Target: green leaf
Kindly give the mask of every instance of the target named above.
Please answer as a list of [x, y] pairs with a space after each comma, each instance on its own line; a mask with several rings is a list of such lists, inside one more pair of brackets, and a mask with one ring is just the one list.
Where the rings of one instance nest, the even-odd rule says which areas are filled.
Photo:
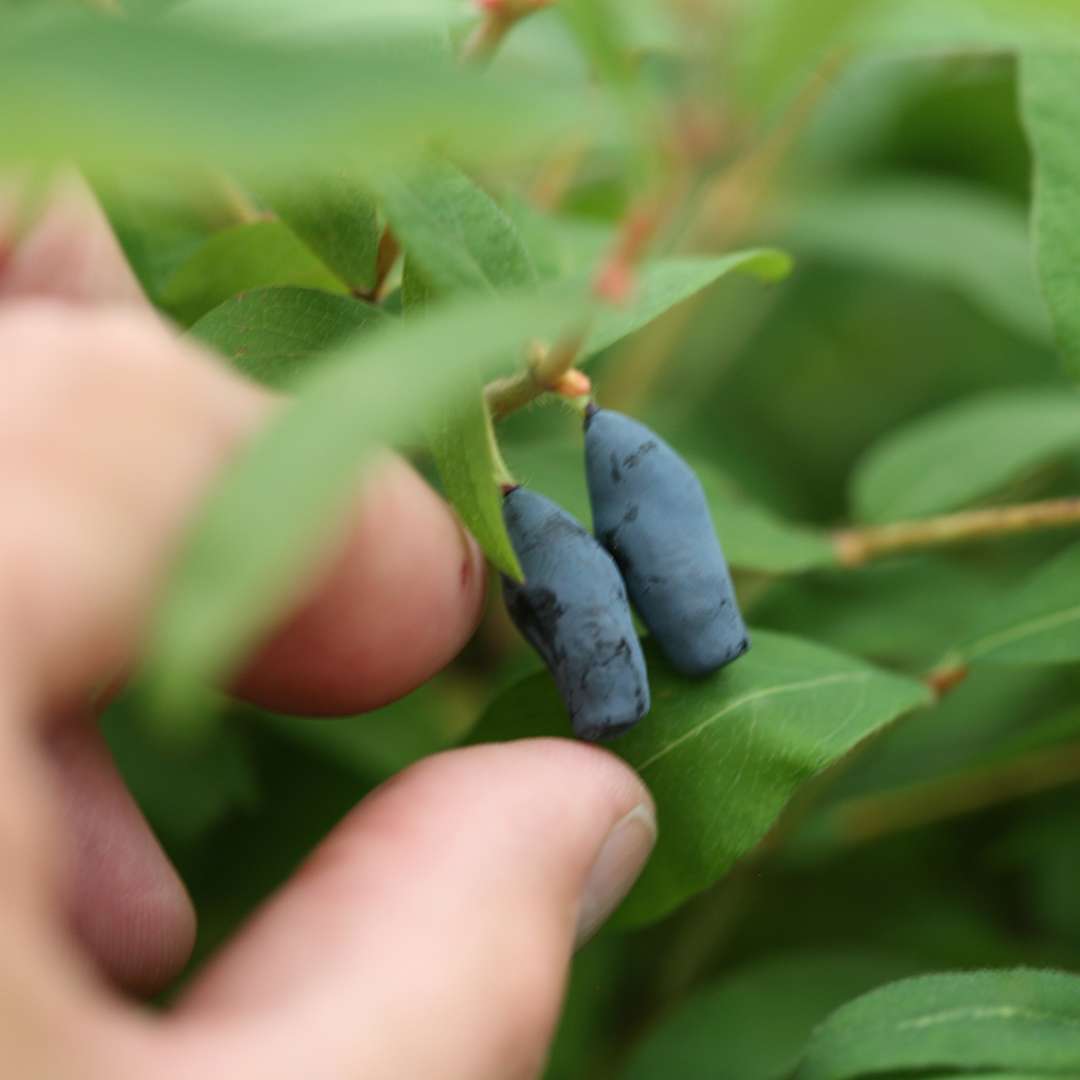
[[102, 718], [102, 731], [117, 766], [131, 792], [154, 829], [168, 844], [191, 844], [238, 808], [250, 811], [258, 802], [259, 786], [244, 733], [224, 723], [208, 733], [206, 738], [184, 746], [164, 739], [145, 724], [138, 710], [137, 695], [125, 694], [110, 704]]
[[287, 716], [260, 712], [257, 721], [338, 766], [353, 769], [358, 777], [368, 780], [384, 778], [403, 769], [424, 757], [448, 748], [460, 739], [476, 717], [470, 696], [460, 693], [447, 677], [437, 677], [403, 698], [385, 707], [363, 715], [336, 718]]
[[906, 56], [951, 52], [988, 52], [1036, 47], [1051, 48], [1080, 47], [1080, 14], [1073, 0], [821, 0], [810, 8], [796, 0], [758, 0], [742, 7], [744, 44], [737, 55], [739, 87], [746, 100], [769, 107], [794, 91], [826, 57], [846, 49], [858, 54]]
[[539, 275], [544, 278], [573, 277], [579, 278], [597, 265], [602, 257], [614, 242], [615, 228], [611, 225], [582, 218], [543, 212], [522, 197], [510, 197], [505, 209], [514, 221]]
[[352, 334], [377, 327], [390, 318], [378, 308], [347, 297], [311, 289], [282, 287], [256, 290], [234, 297], [204, 315], [190, 330], [191, 335], [224, 355], [241, 371], [265, 385], [278, 389], [286, 389], [307, 370], [309, 361]]
[[300, 184], [267, 192], [268, 202], [288, 226], [350, 290], [362, 291], [371, 289], [375, 285], [376, 264], [381, 232], [373, 198], [359, 181], [343, 173], [306, 177]]
[[848, 951], [802, 951], [775, 955], [756, 962], [701, 989], [650, 1032], [634, 1052], [622, 1079], [634, 1080], [785, 1080], [796, 1066], [813, 1028], [838, 1006], [888, 981], [918, 972], [914, 960], [897, 954]]
[[719, 256], [688, 256], [659, 259], [647, 263], [641, 270], [637, 292], [630, 304], [624, 308], [606, 307], [599, 312], [583, 348], [583, 356], [587, 358], [627, 337], [727, 274], [736, 271], [750, 274], [766, 282], [778, 281], [790, 272], [792, 263], [788, 255], [774, 249], [753, 249]]
[[877, 522], [930, 515], [959, 508], [987, 496], [1026, 473], [1080, 446], [1080, 395], [1066, 390], [1042, 389], [1016, 389], [985, 394], [935, 412], [889, 434], [859, 462], [853, 478], [852, 495], [855, 513], [861, 520]]
[[175, 198], [173, 193], [162, 191], [151, 193], [129, 178], [126, 183], [113, 176], [102, 182], [93, 177], [87, 177], [128, 262], [146, 295], [160, 307], [162, 291], [176, 272], [213, 234], [220, 224], [211, 224], [217, 215], [208, 211], [209, 195], [204, 192], [186, 191], [184, 200]]
[[916, 977], [876, 990], [839, 1009], [815, 1031], [793, 1080], [860, 1080], [893, 1072], [923, 1075], [924, 1070], [971, 1076], [982, 1073], [1019, 1072], [1038, 1077], [1070, 1077], [1080, 1074], [1080, 979], [1061, 972], [1018, 969]]
[[[772, 573], [795, 573], [810, 569], [835, 565], [835, 552], [827, 537], [821, 532], [780, 518], [741, 494], [731, 481], [714, 466], [689, 456], [688, 460], [702, 483], [726, 557], [732, 566]], [[590, 510], [583, 472], [583, 451], [580, 440], [574, 442], [553, 440], [506, 446], [506, 456], [514, 472], [521, 480], [552, 498], [582, 522], [590, 522]]]
[[[660, 839], [646, 870], [623, 907], [622, 922], [637, 924], [657, 919], [725, 874], [736, 861], [755, 847], [802, 785], [902, 714], [929, 701], [928, 691], [919, 683], [879, 671], [861, 662], [801, 640], [758, 630], [749, 654], [716, 675], [697, 682], [678, 677], [651, 646], [646, 648], [653, 702], [651, 713], [638, 727], [612, 744], [612, 749], [638, 770], [657, 800]], [[550, 676], [544, 671], [513, 686], [497, 698], [473, 735], [477, 741], [566, 733], [566, 715]]]
[[341, 292], [341, 284], [321, 261], [282, 223], [268, 221], [235, 226], [213, 235], [175, 272], [162, 292], [161, 301], [164, 307], [183, 324], [190, 325], [212, 309], [243, 291], [277, 285], [290, 285]]
[[1003, 585], [960, 561], [937, 554], [892, 559], [860, 568], [802, 576], [775, 583], [752, 605], [751, 614], [754, 624], [810, 638], [840, 650], [855, 653], [873, 662], [914, 671], [928, 669], [959, 641], [967, 638], [983, 615], [988, 601], [1001, 597]]
[[[449, 162], [433, 158], [407, 177], [389, 177], [380, 185], [384, 212], [407, 256], [404, 289], [406, 312], [424, 306], [431, 298], [459, 292], [493, 293], [508, 287], [532, 285], [538, 278], [515, 224], [496, 202], [467, 176]], [[460, 410], [448, 414], [435, 425], [430, 443], [445, 493], [490, 560], [501, 571], [519, 580], [523, 575], [503, 520], [498, 450], [482, 387], [479, 381]]]
[[318, 4], [297, 5], [293, 0], [233, 0], [225, 6], [212, 0], [182, 0], [183, 6], [177, 17], [217, 26], [226, 26], [250, 35], [289, 41], [300, 38], [329, 40], [361, 37], [375, 30], [398, 33], [428, 31], [433, 37], [445, 32], [452, 19], [467, 20], [470, 16], [453, 0], [367, 0], [361, 5], [352, 0], [323, 0]]
[[1038, 343], [1050, 341], [1050, 325], [1035, 273], [1025, 213], [1014, 203], [974, 187], [944, 180], [882, 180], [843, 187], [800, 201], [781, 237], [796, 250], [895, 270], [957, 290], [988, 315]]
[[1080, 282], [1075, 271], [1080, 259], [1080, 234], [1076, 228], [1080, 218], [1080, 154], [1075, 137], [1080, 121], [1080, 109], [1074, 91], [1080, 72], [1080, 55], [1025, 54], [1021, 63], [1021, 107], [1026, 130], [1035, 160], [1035, 191], [1033, 217], [1037, 263], [1066, 367], [1074, 377], [1080, 377]]
[[513, 221], [489, 195], [460, 170], [443, 159], [432, 158], [408, 175], [386, 177], [377, 183], [385, 214], [409, 260], [414, 262], [436, 295], [462, 290], [489, 291], [532, 283], [537, 276]]
[[1074, 545], [1032, 576], [1026, 583], [997, 597], [987, 608], [986, 616], [970, 639], [956, 651], [963, 659], [1015, 664], [1048, 664], [1069, 662], [1080, 659], [1080, 545]]
[[441, 478], [444, 492], [491, 562], [499, 571], [519, 581], [525, 578], [505, 525], [502, 512], [502, 496], [497, 477], [497, 452], [491, 419], [484, 399], [482, 387], [477, 385], [463, 407], [446, 416], [434, 428], [429, 444]]
[[153, 172], [163, 183], [184, 184], [188, 173], [211, 165], [242, 178], [299, 177], [321, 168], [367, 173], [414, 158], [431, 145], [505, 161], [572, 128], [585, 136], [609, 127], [610, 104], [601, 92], [584, 99], [574, 89], [553, 84], [540, 72], [509, 63], [484, 71], [458, 63], [448, 50], [433, 48], [429, 28], [418, 29], [407, 21], [375, 16], [346, 37], [301, 35], [282, 41], [174, 19], [147, 21], [106, 18], [73, 10], [41, 21], [30, 12], [3, 13], [0, 31], [0, 157], [5, 162], [33, 160], [72, 162], [112, 175]]
[[293, 385], [296, 397], [233, 465], [207, 501], [171, 579], [154, 622], [145, 668], [149, 685], [164, 719], [188, 718], [202, 686], [226, 675], [287, 605], [299, 579], [324, 551], [356, 488], [357, 471], [379, 445], [418, 437], [442, 409], [459, 403], [475, 377], [495, 373], [538, 327], [557, 327], [569, 314], [564, 296], [502, 296], [496, 305], [487, 296], [440, 306], [401, 325], [395, 321], [345, 342]]

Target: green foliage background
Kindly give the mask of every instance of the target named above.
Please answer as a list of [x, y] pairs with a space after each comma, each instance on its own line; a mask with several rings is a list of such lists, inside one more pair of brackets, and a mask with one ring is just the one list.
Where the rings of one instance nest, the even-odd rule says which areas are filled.
[[[146, 291], [162, 310], [247, 373], [296, 396], [293, 405], [215, 492], [165, 595], [143, 675], [103, 719], [119, 763], [197, 901], [200, 963], [365, 792], [421, 756], [470, 740], [565, 732], [558, 701], [493, 600], [483, 627], [463, 657], [426, 687], [377, 714], [320, 724], [229, 704], [208, 691], [271, 621], [348, 496], [357, 465], [383, 440], [406, 448], [452, 498], [500, 570], [517, 571], [499, 521], [495, 472], [504, 466], [586, 518], [578, 418], [560, 407], [530, 407], [491, 429], [480, 395], [483, 381], [522, 369], [525, 341], [579, 333], [599, 400], [651, 423], [699, 468], [756, 638], [751, 656], [710, 681], [686, 684], [650, 655], [656, 709], [618, 748], [656, 790], [662, 838], [652, 866], [611, 927], [579, 955], [549, 1076], [744, 1080], [1080, 1076], [1080, 865], [1074, 853], [1080, 813], [1080, 546], [1068, 528], [841, 566], [832, 530], [1075, 494], [1080, 483], [1080, 266], [1073, 257], [1080, 220], [1080, 11], [1069, 0], [744, 0], [565, 0], [517, 25], [484, 70], [457, 60], [477, 16], [453, 1], [124, 0], [121, 15], [0, 1], [0, 164], [78, 162], [92, 179]], [[669, 212], [625, 309], [597, 307], [588, 288], [627, 216], [658, 196]], [[405, 256], [378, 291], [379, 240], [389, 224]], [[935, 702], [926, 675], [962, 663], [968, 678]]]

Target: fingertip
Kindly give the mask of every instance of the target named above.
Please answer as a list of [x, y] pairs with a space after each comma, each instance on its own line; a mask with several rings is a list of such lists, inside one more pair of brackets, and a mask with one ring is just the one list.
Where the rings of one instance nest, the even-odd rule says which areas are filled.
[[365, 489], [346, 538], [300, 607], [259, 651], [236, 684], [238, 692], [261, 706], [285, 712], [336, 715], [371, 710], [402, 696], [443, 668], [469, 640], [480, 619], [486, 585], [483, 555], [448, 504], [403, 459], [387, 456]]

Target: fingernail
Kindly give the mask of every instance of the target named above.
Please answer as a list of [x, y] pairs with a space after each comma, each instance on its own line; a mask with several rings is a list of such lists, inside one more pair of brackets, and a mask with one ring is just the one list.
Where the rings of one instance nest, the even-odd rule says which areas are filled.
[[617, 822], [603, 843], [585, 884], [579, 909], [575, 943], [578, 949], [590, 939], [619, 905], [639, 876], [655, 844], [657, 829], [654, 813], [650, 806], [644, 803], [637, 806]]

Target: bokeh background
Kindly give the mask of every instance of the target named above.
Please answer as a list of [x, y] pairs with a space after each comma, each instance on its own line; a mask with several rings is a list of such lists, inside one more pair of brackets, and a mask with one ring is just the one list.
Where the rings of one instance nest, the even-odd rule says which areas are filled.
[[[901, 56], [775, 48], [778, 73], [760, 97], [737, 88], [740, 39], [723, 34], [734, 4], [629, 4], [643, 40], [630, 51], [664, 117], [700, 137], [708, 167], [693, 185], [669, 196], [678, 203], [660, 243], [691, 252], [775, 244], [795, 257], [794, 273], [777, 285], [729, 276], [598, 358], [590, 370], [601, 403], [638, 415], [687, 455], [714, 488], [822, 532], [853, 520], [852, 479], [871, 450], [916, 420], [993, 393], [1010, 402], [1034, 391], [1071, 392], [1038, 284], [1031, 240], [1032, 157], [1019, 114], [1017, 59], [1006, 50], [925, 50]], [[1016, 965], [1080, 967], [1080, 867], [1073, 850], [1080, 823], [1080, 681], [1073, 665], [980, 668], [936, 705], [907, 717], [802, 793], [764, 844], [711, 888], [653, 927], [601, 933], [578, 957], [548, 1076], [782, 1080], [813, 1026], [837, 1005], [872, 987], [915, 972]], [[105, 714], [105, 730], [125, 776], [193, 894], [201, 925], [193, 971], [368, 790], [417, 759], [465, 740], [498, 692], [537, 666], [503, 615], [494, 578], [486, 618], [474, 641], [450, 668], [400, 703], [365, 717], [311, 721], [229, 704], [198, 740], [177, 741], [142, 720], [138, 696], [122, 696]], [[778, 575], [738, 570], [738, 587], [751, 625], [797, 634], [922, 678], [1021, 582], [1076, 539], [1068, 530], [893, 557], [864, 566]], [[468, 162], [519, 225], [538, 261], [593, 260], [604, 251], [642, 186], [619, 142], [576, 144], [572, 133], [523, 161]], [[166, 282], [228, 219], [206, 214], [205, 192], [148, 202], [112, 177], [100, 189], [119, 234], [143, 242], [143, 280]], [[544, 407], [517, 413], [499, 428], [504, 454], [517, 475], [586, 517], [578, 421], [570, 411]], [[588, 96], [598, 78], [552, 11], [517, 26], [493, 64], [549, 73]], [[981, 497], [988, 506], [1072, 494], [1080, 486], [1080, 426]], [[805, 4], [773, 4], [797, 45], [838, 3], [808, 15]], [[284, 261], [275, 283], [312, 285], [309, 268]], [[1022, 441], [1030, 431], [989, 425], [979, 438]], [[124, 0], [131, 15], [186, 6]], [[183, 321], [190, 292], [166, 311]], [[417, 448], [416, 459], [437, 484], [433, 463]]]

